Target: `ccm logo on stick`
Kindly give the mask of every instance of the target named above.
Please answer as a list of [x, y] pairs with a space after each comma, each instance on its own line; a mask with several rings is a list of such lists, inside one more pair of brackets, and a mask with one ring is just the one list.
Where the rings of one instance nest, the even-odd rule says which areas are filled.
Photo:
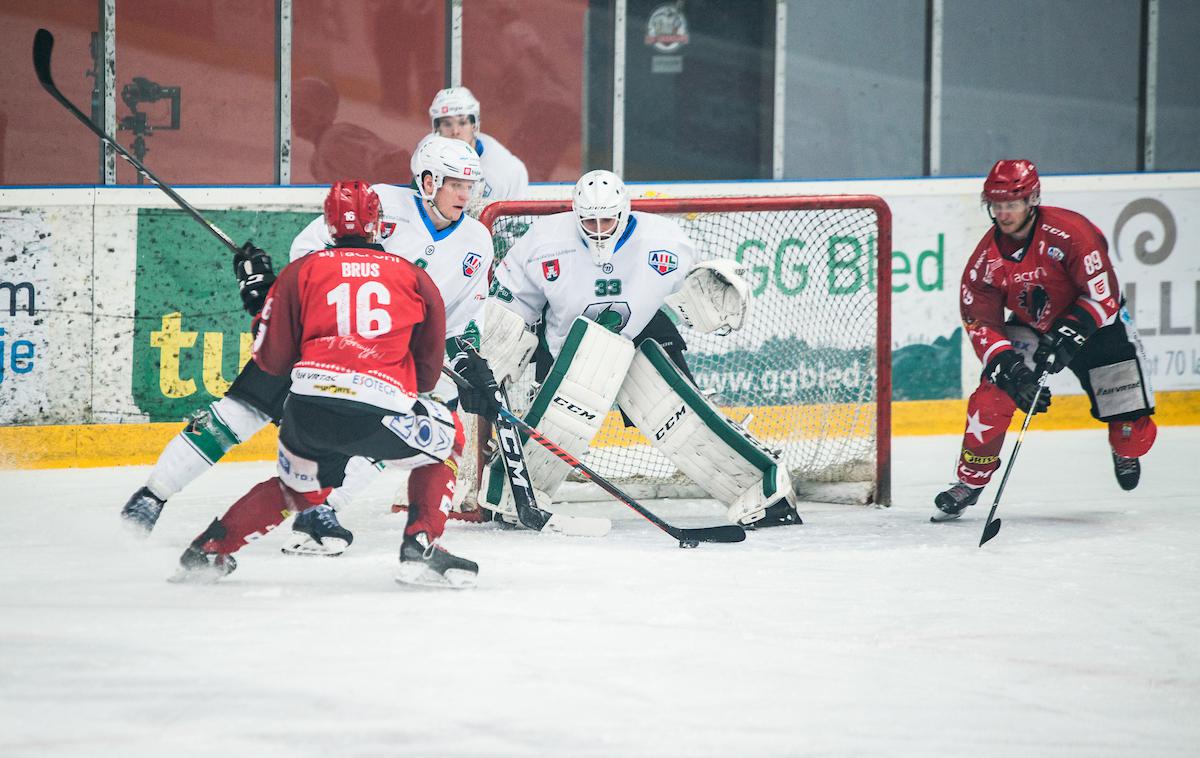
[[510, 454], [505, 457], [506, 465], [509, 471], [511, 484], [515, 486], [528, 487], [529, 483], [525, 475], [525, 467], [517, 454], [520, 450], [520, 442], [514, 429], [510, 427], [505, 427], [498, 430], [503, 449]]
[[663, 425], [655, 433], [655, 440], [662, 440], [668, 431], [670, 431], [675, 425], [687, 412], [687, 406], [681, 405]]
[[552, 402], [557, 405], [564, 408], [571, 413], [580, 417], [586, 420], [591, 421], [596, 419], [596, 414], [583, 407], [577, 405], [562, 397], [557, 395], [553, 397]]

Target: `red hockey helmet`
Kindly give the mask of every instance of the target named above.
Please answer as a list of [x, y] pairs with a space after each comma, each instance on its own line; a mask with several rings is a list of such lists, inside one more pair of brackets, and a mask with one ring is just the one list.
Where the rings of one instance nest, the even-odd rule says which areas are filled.
[[381, 206], [378, 196], [367, 183], [359, 180], [335, 182], [326, 198], [324, 206], [324, 218], [331, 236], [336, 240], [340, 238], [356, 236], [374, 240], [378, 232]]
[[1015, 160], [998, 160], [991, 169], [984, 183], [982, 198], [983, 203], [1008, 201], [1029, 198], [1031, 204], [1038, 204], [1040, 197], [1040, 179], [1035, 165], [1030, 161], [1022, 159]]

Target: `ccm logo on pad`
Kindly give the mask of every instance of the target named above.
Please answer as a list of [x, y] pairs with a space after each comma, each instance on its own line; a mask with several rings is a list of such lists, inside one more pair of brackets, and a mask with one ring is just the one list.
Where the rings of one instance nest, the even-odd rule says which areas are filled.
[[597, 415], [587, 409], [577, 405], [562, 397], [555, 395], [552, 400], [554, 404], [566, 409], [569, 412], [586, 420], [591, 421], [596, 419]]
[[655, 440], [662, 440], [665, 436], [687, 412], [687, 405], [681, 405], [672, 415], [655, 433]]

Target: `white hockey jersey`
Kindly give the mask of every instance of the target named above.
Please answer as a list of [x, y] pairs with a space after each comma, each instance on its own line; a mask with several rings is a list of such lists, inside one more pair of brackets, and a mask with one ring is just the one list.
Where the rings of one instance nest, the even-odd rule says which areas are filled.
[[[381, 244], [385, 250], [412, 262], [427, 271], [439, 289], [445, 304], [447, 337], [466, 336], [478, 346], [478, 336], [483, 326], [483, 308], [488, 286], [488, 272], [493, 260], [492, 237], [481, 223], [465, 214], [455, 223], [440, 231], [436, 230], [419, 196], [410, 188], [384, 184], [372, 185], [381, 202]], [[333, 244], [323, 217], [317, 217], [293, 240], [289, 259], [294, 260], [316, 250], [323, 250]]]
[[[527, 169], [523, 162], [496, 139], [484, 133], [477, 133], [475, 150], [479, 156], [483, 176], [473, 192], [468, 211], [476, 218], [488, 203], [504, 200], [527, 199], [529, 182]], [[414, 151], [414, 156], [426, 141], [435, 134], [431, 134], [422, 139]]]
[[541, 319], [545, 310], [545, 335], [551, 354], [557, 356], [575, 318], [582, 315], [632, 339], [646, 327], [668, 295], [678, 291], [697, 258], [694, 245], [677, 223], [665, 217], [634, 211], [610, 263], [597, 266], [580, 234], [574, 212], [565, 212], [538, 219], [497, 266], [490, 295], [532, 325]]

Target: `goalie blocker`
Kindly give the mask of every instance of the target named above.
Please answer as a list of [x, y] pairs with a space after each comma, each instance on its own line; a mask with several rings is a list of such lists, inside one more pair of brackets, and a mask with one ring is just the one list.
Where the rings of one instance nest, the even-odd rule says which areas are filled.
[[[632, 341], [582, 317], [577, 319], [525, 419], [577, 458], [587, 449], [615, 401], [661, 453], [708, 493], [726, 505], [730, 521], [753, 527], [799, 523], [789, 474], [763, 444], [720, 412], [683, 374], [657, 342], [648, 339], [635, 351]], [[540, 446], [526, 442], [524, 449], [533, 486], [550, 501], [570, 469]], [[502, 464], [494, 463], [485, 475], [483, 492], [488, 507], [510, 517], [514, 510], [504, 484]]]

